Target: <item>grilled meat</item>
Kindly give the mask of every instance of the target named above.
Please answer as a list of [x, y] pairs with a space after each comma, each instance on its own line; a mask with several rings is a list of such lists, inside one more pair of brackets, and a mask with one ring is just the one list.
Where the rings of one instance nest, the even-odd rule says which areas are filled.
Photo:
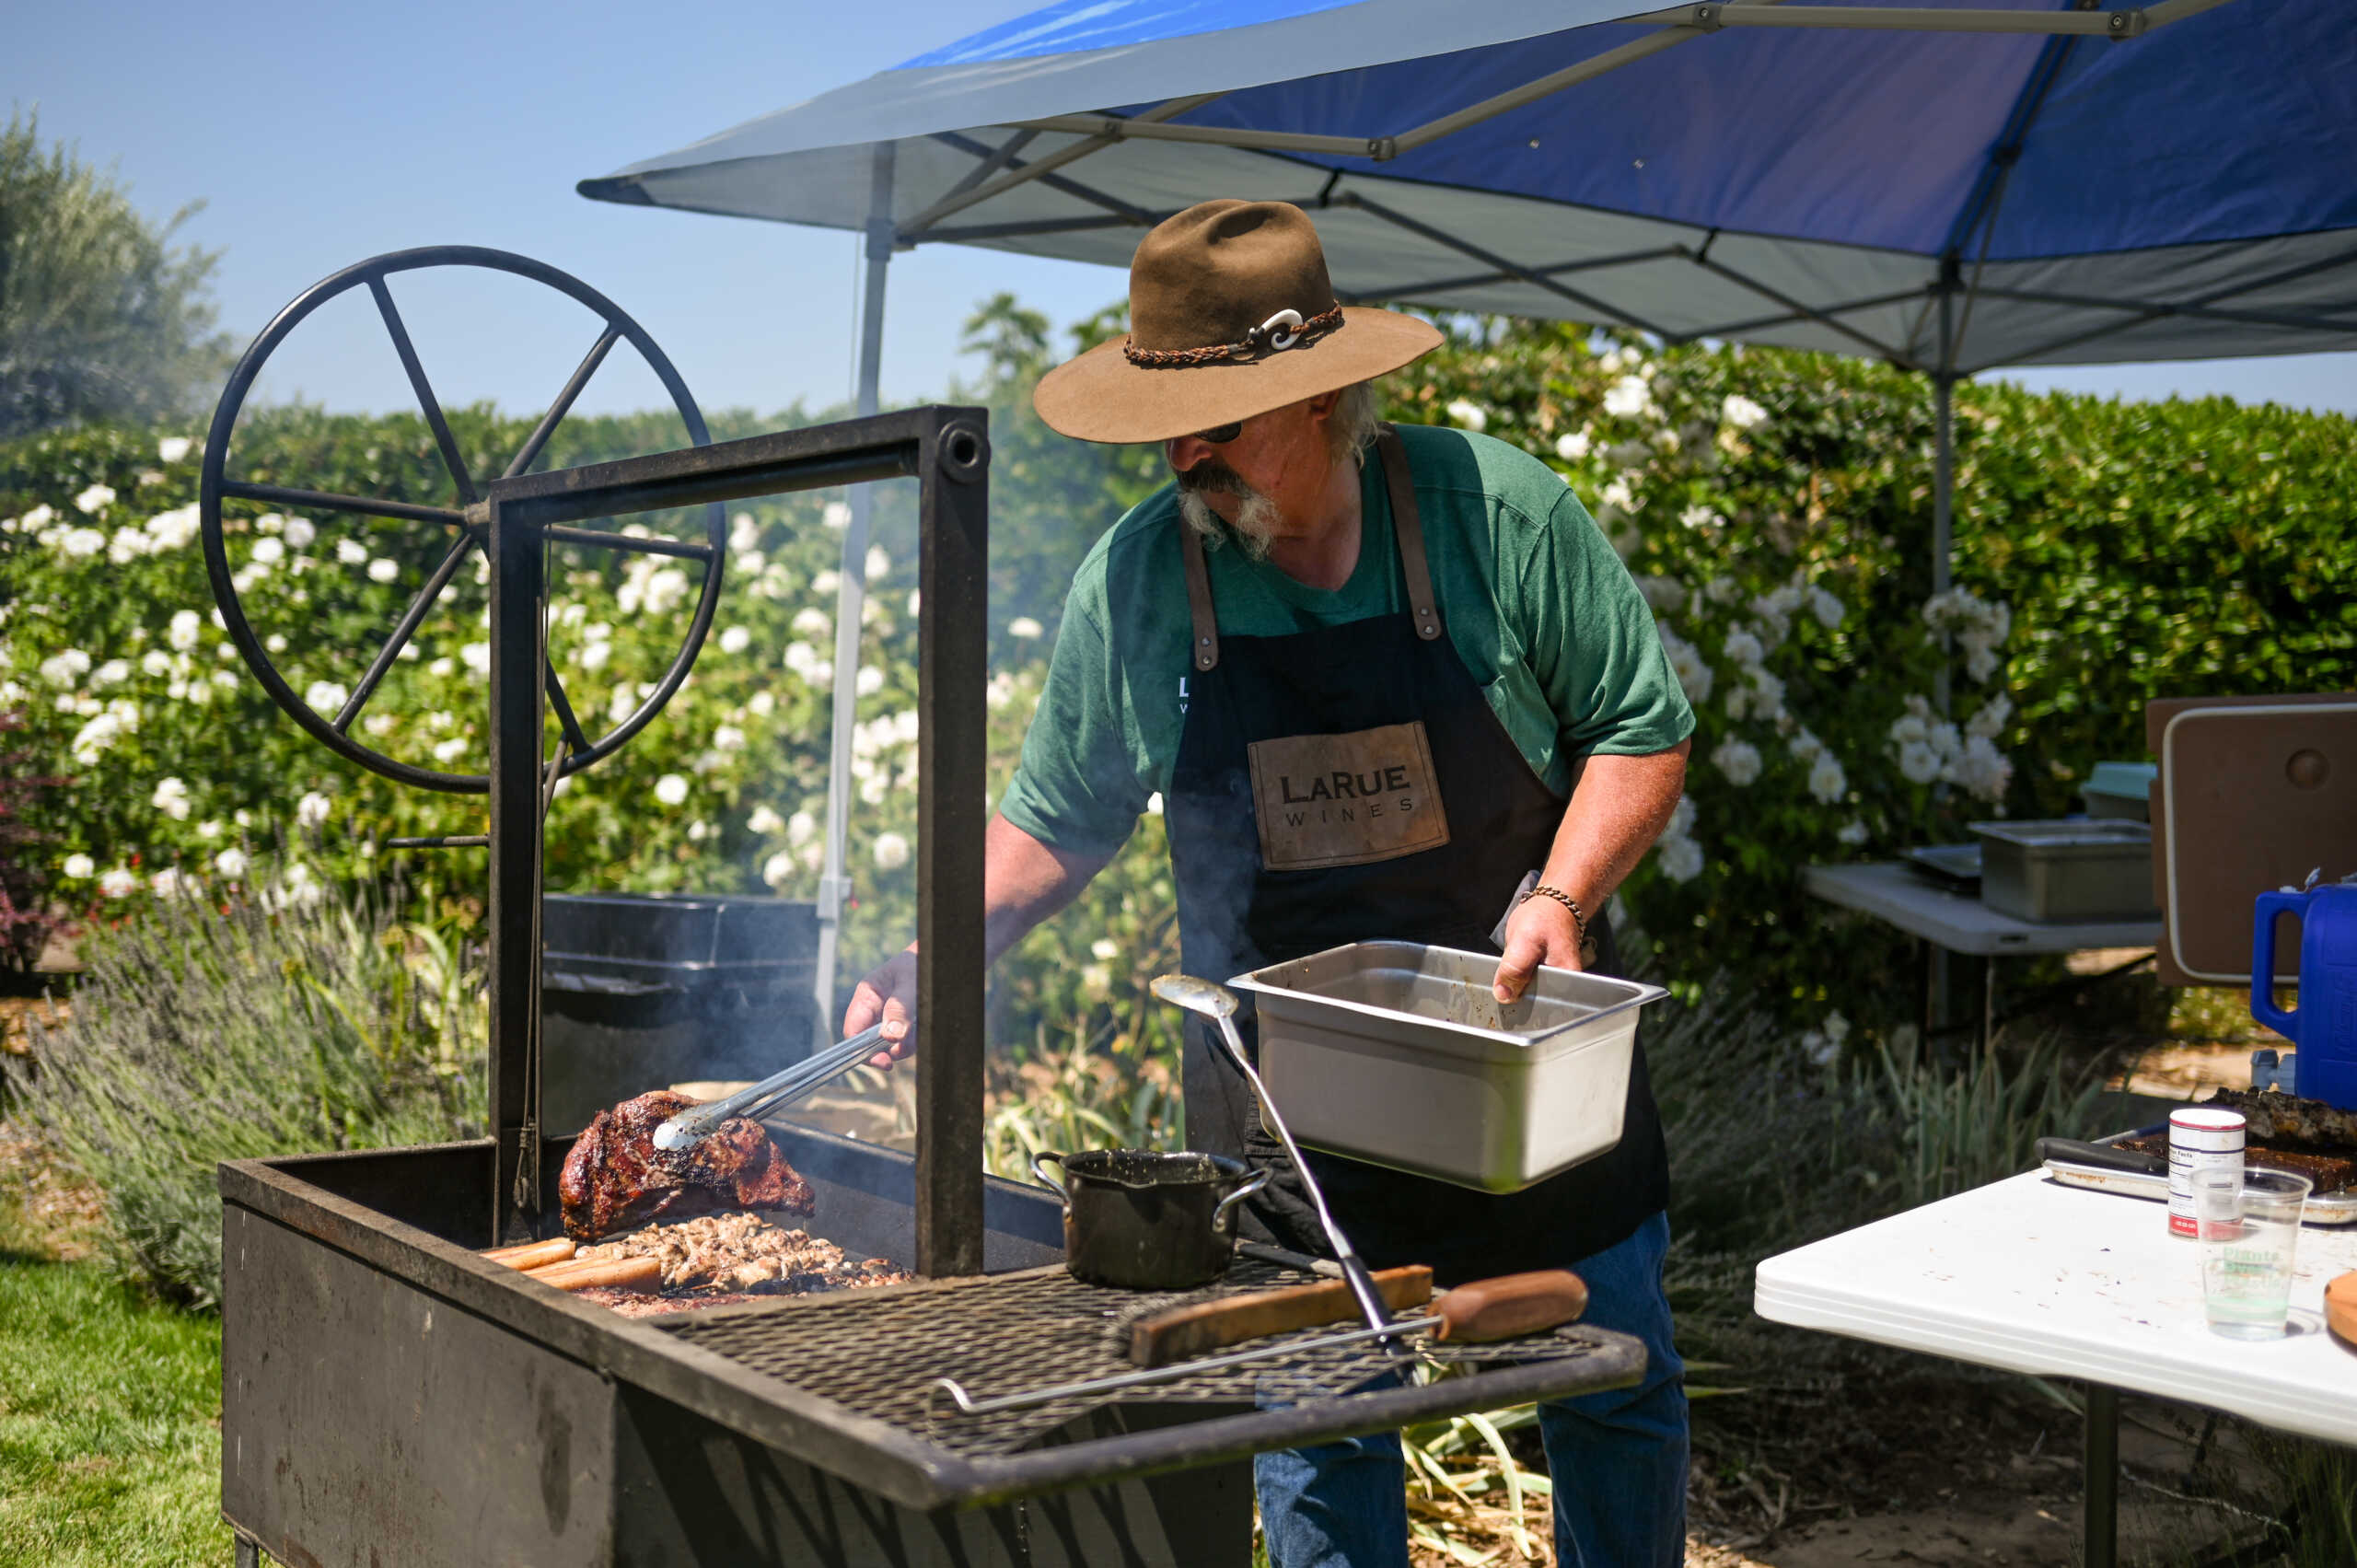
[[2343, 1154], [2357, 1148], [2357, 1111], [2343, 1110], [2323, 1101], [2273, 1091], [2252, 1091], [2221, 1087], [2205, 1105], [2243, 1113], [2249, 1141], [2310, 1146], [2329, 1153]]
[[[2251, 1144], [2246, 1148], [2245, 1164], [2247, 1168], [2286, 1171], [2309, 1177], [2318, 1196], [2357, 1186], [2357, 1150], [2345, 1150], [2330, 1155]], [[2169, 1151], [2165, 1133], [2146, 1137], [2118, 1140], [2118, 1146], [2166, 1158]]]
[[807, 1215], [816, 1209], [812, 1191], [757, 1122], [732, 1118], [687, 1151], [669, 1155], [654, 1147], [653, 1133], [663, 1121], [697, 1102], [673, 1093], [656, 1090], [599, 1113], [577, 1140], [562, 1170], [559, 1191], [565, 1231], [578, 1241], [591, 1241], [633, 1226], [728, 1209], [769, 1208]]

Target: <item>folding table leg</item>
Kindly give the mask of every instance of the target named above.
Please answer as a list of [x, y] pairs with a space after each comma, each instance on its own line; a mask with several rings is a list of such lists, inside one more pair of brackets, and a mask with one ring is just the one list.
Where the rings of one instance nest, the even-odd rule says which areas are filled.
[[1993, 1055], [1997, 1011], [1996, 1005], [1998, 960], [1994, 953], [1982, 958], [1983, 994], [1982, 1001], [1981, 1052], [1985, 1058]]
[[2118, 1549], [2119, 1430], [2118, 1389], [2091, 1382], [2085, 1388], [2084, 1481], [2084, 1562], [2087, 1568], [2117, 1568]]

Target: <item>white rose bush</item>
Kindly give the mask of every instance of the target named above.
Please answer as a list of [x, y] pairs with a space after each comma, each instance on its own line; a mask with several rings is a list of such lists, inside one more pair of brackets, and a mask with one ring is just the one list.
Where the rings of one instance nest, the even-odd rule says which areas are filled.
[[[1930, 558], [1933, 436], [1929, 393], [1918, 378], [1856, 360], [1771, 351], [1660, 345], [1570, 325], [1450, 319], [1448, 346], [1384, 383], [1394, 418], [1478, 430], [1521, 447], [1559, 471], [1631, 570], [1697, 720], [1685, 801], [1625, 889], [1625, 900], [1674, 985], [1690, 989], [1723, 969], [1805, 1025], [1819, 1028], [1837, 996], [1852, 1021], [1905, 1016], [1911, 968], [1902, 937], [1846, 926], [1836, 945], [1799, 883], [1806, 864], [1885, 857], [1910, 845], [1967, 840], [1970, 821], [2078, 809], [2073, 787], [2096, 760], [2142, 757], [2142, 703], [2169, 691], [2324, 691], [2357, 676], [2357, 562], [2346, 497], [2357, 482], [2357, 447], [2349, 421], [2226, 404], [2121, 405], [1969, 383], [1958, 389], [1954, 587], [1933, 594]], [[1890, 993], [1881, 1005], [1852, 1001], [1864, 975]]]

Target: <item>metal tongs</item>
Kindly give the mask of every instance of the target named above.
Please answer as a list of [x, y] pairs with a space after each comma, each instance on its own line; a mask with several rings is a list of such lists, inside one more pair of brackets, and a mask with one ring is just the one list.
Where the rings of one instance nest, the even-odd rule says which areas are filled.
[[753, 1118], [797, 1098], [842, 1075], [874, 1053], [882, 1037], [880, 1023], [721, 1099], [698, 1105], [670, 1117], [656, 1128], [652, 1140], [656, 1149], [668, 1153], [683, 1152], [711, 1134], [724, 1121], [737, 1117]]

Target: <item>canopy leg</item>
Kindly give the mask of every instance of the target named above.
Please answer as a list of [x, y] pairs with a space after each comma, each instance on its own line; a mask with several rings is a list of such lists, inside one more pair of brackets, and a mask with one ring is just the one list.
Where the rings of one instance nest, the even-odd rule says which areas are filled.
[[[1935, 433], [1933, 517], [1931, 570], [1932, 591], [1934, 597], [1945, 593], [1952, 587], [1954, 453], [1953, 391], [1956, 378], [1953, 368], [1952, 293], [1944, 289], [1940, 297], [1940, 362], [1933, 375]], [[1945, 658], [1934, 677], [1933, 705], [1943, 716], [1950, 713], [1952, 701], [1950, 661]], [[1945, 633], [1940, 639], [1944, 654], [1948, 647]]]
[[[831, 694], [832, 721], [823, 865], [818, 894], [818, 940], [814, 981], [814, 1051], [837, 1039], [834, 998], [841, 918], [852, 889], [844, 867], [853, 733], [855, 728], [866, 558], [869, 544], [874, 492], [872, 485], [857, 484], [849, 489], [850, 519], [844, 531], [840, 565]], [[873, 160], [855, 412], [864, 418], [880, 412], [880, 362], [887, 272], [898, 234], [892, 216], [894, 147], [888, 141], [877, 146]]]

